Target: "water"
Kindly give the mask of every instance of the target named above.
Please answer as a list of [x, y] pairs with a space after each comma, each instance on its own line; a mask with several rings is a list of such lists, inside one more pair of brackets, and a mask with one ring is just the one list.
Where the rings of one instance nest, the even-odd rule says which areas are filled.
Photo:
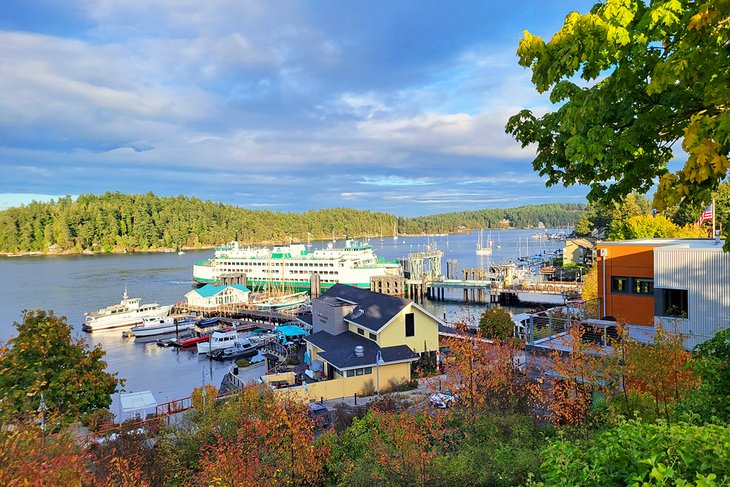
[[[180, 255], [176, 253], [158, 253], [82, 256], [38, 256], [0, 259], [0, 341], [7, 341], [16, 331], [11, 323], [22, 320], [22, 310], [41, 308], [66, 316], [78, 334], [92, 346], [100, 344], [106, 352], [107, 369], [126, 379], [125, 392], [152, 391], [159, 403], [189, 396], [193, 388], [205, 382], [219, 386], [231, 362], [211, 361], [191, 350], [158, 347], [154, 340], [144, 343], [122, 337], [120, 329], [86, 334], [81, 328], [85, 313], [119, 302], [126, 285], [130, 297], [141, 297], [143, 303], [170, 304], [184, 299], [185, 294], [195, 287], [192, 281], [192, 266], [195, 261], [211, 257], [213, 250], [199, 250]], [[457, 259], [459, 267], [488, 267], [490, 261], [500, 262], [527, 254], [527, 245], [531, 254], [551, 252], [561, 247], [563, 242], [528, 238], [536, 231], [528, 230], [491, 231], [495, 246], [492, 256], [475, 256], [476, 234], [469, 234], [429, 237], [372, 238], [370, 243], [379, 257], [392, 259], [404, 257], [409, 253], [435, 246], [445, 252], [441, 267], [445, 273], [446, 260]], [[453, 321], [470, 314], [475, 319], [487, 305], [472, 305], [465, 307], [456, 302], [427, 302], [423, 305], [437, 316]], [[253, 378], [263, 372], [263, 367], [259, 366], [242, 373], [242, 377]], [[118, 395], [114, 395], [112, 411], [119, 413]], [[459, 299], [459, 291], [452, 291], [446, 298]], [[323, 247], [327, 242], [314, 242], [313, 247]], [[488, 239], [489, 232], [484, 232], [484, 239]]]

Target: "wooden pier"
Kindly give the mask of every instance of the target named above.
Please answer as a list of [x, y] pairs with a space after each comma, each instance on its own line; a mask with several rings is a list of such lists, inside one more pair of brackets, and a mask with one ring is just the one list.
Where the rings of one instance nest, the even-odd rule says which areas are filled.
[[194, 312], [197, 316], [206, 317], [234, 318], [253, 323], [268, 323], [281, 324], [288, 323], [296, 319], [297, 313], [293, 311], [283, 311], [277, 312], [260, 310], [248, 304], [240, 303], [229, 303], [220, 305], [213, 307], [206, 307], [190, 305], [185, 301], [180, 301], [173, 306], [173, 314], [183, 314], [188, 315]]

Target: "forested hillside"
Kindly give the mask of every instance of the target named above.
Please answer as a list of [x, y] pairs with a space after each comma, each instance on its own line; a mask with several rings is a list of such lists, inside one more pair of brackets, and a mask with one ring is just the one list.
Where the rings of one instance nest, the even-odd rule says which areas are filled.
[[415, 233], [422, 231], [429, 233], [437, 233], [456, 230], [460, 227], [465, 227], [470, 229], [487, 228], [504, 228], [508, 226], [515, 228], [524, 228], [537, 227], [541, 221], [548, 228], [574, 226], [582, 212], [585, 211], [586, 205], [581, 203], [558, 203], [554, 204], [528, 205], [515, 208], [502, 208], [446, 213], [414, 218], [404, 222], [404, 226], [408, 233]]
[[505, 209], [455, 213], [408, 219], [385, 213], [339, 208], [307, 211], [302, 213], [287, 213], [244, 209], [191, 197], [159, 197], [153, 194], [134, 195], [107, 193], [102, 195], [81, 195], [75, 200], [70, 197], [47, 203], [33, 203], [0, 212], [0, 252], [80, 252], [86, 250], [111, 252], [206, 246], [218, 244], [237, 237], [241, 242], [285, 242], [290, 239], [306, 241], [308, 234], [313, 239], [330, 237], [333, 233], [337, 238], [364, 236], [392, 235], [396, 221], [399, 233], [411, 234], [455, 231], [461, 227], [476, 228], [497, 227], [503, 218], [508, 218], [515, 227], [537, 226], [539, 220], [550, 226], [574, 225], [584, 205], [554, 204]]

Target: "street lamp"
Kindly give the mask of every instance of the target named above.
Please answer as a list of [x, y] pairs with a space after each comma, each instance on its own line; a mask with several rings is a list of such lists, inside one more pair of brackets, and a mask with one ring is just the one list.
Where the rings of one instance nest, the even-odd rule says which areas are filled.
[[382, 355], [380, 350], [379, 349], [376, 353], [376, 376], [377, 394], [377, 398], [379, 401], [380, 397], [380, 390], [379, 371], [379, 367], [380, 365], [385, 363], [382, 358]]

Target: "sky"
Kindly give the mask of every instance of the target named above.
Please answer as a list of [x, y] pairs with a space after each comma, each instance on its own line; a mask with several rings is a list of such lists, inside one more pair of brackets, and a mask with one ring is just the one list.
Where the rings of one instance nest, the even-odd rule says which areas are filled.
[[544, 180], [532, 170], [533, 147], [523, 149], [503, 131], [508, 117], [526, 107], [541, 112], [551, 109], [546, 96], [538, 94], [530, 82], [530, 71], [518, 65], [515, 52], [524, 29], [549, 40], [569, 11], [587, 12], [592, 2], [572, 0], [475, 1], [389, 0], [348, 1], [224, 0], [5, 0], [0, 3], [0, 208], [59, 196], [112, 191], [195, 196], [247, 208], [297, 212], [309, 209], [348, 207], [411, 216], [527, 204], [585, 201], [586, 187], [545, 187]]

